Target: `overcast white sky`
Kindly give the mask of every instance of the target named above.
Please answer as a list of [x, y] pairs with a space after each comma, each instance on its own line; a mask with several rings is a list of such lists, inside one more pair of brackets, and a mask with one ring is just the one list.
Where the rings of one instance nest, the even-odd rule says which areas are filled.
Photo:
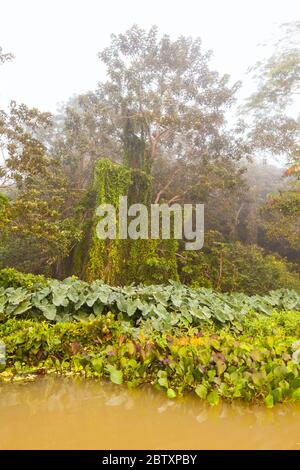
[[109, 44], [109, 37], [111, 33], [123, 32], [135, 23], [146, 28], [156, 24], [161, 32], [169, 34], [173, 37], [184, 35], [201, 36], [205, 48], [212, 48], [214, 52], [213, 66], [221, 72], [231, 74], [234, 80], [243, 79], [248, 66], [255, 62], [263, 52], [256, 46], [277, 32], [277, 26], [281, 23], [300, 19], [300, 0], [137, 0], [0, 0], [0, 45], [6, 51], [12, 52], [15, 56], [14, 62], [1, 66], [0, 81], [0, 107], [6, 104], [11, 99], [54, 112], [59, 104], [74, 94], [94, 89], [98, 81], [104, 78], [104, 72], [96, 53]]

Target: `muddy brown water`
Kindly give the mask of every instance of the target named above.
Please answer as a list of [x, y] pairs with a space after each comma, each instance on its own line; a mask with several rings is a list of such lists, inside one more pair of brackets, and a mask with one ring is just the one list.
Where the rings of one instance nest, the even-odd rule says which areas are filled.
[[262, 406], [247, 406], [241, 403], [221, 404], [213, 408], [194, 397], [187, 397], [183, 399], [170, 400], [157, 391], [147, 388], [130, 391], [123, 387], [110, 384], [48, 377], [32, 383], [22, 384], [5, 384], [0, 386], [0, 449], [168, 449], [300, 449], [300, 406], [290, 405], [279, 405], [270, 410]]

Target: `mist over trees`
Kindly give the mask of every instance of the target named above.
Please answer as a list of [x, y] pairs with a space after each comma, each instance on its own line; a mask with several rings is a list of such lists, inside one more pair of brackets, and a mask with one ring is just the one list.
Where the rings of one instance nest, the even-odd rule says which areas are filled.
[[[252, 68], [258, 86], [245, 104], [237, 102], [237, 93], [242, 83], [232, 83], [228, 75], [221, 75], [210, 67], [211, 52], [205, 51], [199, 38], [181, 37], [175, 40], [159, 33], [156, 26], [147, 31], [135, 26], [122, 34], [112, 35], [110, 45], [98, 54], [106, 69], [106, 80], [99, 83], [97, 90], [71, 98], [57, 117], [12, 101], [9, 109], [0, 111], [0, 144], [2, 155], [0, 174], [0, 267], [12, 267], [24, 271], [59, 277], [71, 275], [76, 246], [84, 240], [93, 211], [93, 183], [95, 163], [104, 158], [151, 176], [151, 203], [203, 203], [205, 207], [205, 242], [203, 250], [189, 254], [179, 242], [176, 252], [178, 274], [181, 281], [196, 286], [207, 286], [222, 290], [243, 290], [253, 293], [279, 287], [299, 287], [300, 251], [300, 116], [290, 110], [300, 90], [300, 22], [283, 26], [283, 36], [276, 45], [273, 55]], [[0, 48], [0, 63], [3, 68], [14, 57]], [[243, 111], [234, 119], [227, 117], [240, 103]], [[274, 159], [281, 163], [282, 168], [273, 165]], [[162, 264], [163, 256], [155, 261]]]

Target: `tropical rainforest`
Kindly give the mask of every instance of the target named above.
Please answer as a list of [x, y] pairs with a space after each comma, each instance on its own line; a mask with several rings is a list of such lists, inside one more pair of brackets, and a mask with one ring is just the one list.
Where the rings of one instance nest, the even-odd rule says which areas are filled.
[[[191, 392], [215, 406], [221, 399], [263, 400], [269, 408], [279, 401], [300, 399], [300, 116], [296, 105], [300, 91], [300, 21], [283, 25], [272, 53], [263, 61], [248, 66], [254, 89], [246, 99], [241, 99], [242, 82], [233, 83], [229, 75], [220, 75], [211, 65], [211, 51], [204, 50], [200, 38], [182, 37], [172, 39], [154, 27], [146, 31], [135, 25], [123, 34], [112, 34], [110, 44], [99, 53], [99, 60], [106, 69], [106, 77], [95, 90], [70, 98], [55, 115], [12, 101], [7, 109], [0, 110], [0, 339], [6, 347], [6, 362], [0, 363], [0, 381], [26, 380], [44, 373], [81, 375], [134, 387], [149, 383], [165, 392], [170, 399]], [[130, 203], [157, 204], [205, 204], [205, 246], [200, 250], [186, 250], [182, 239], [101, 240], [96, 236], [97, 206], [105, 202], [117, 206], [121, 195], [126, 195]], [[0, 48], [0, 70], [14, 60], [13, 54]]]

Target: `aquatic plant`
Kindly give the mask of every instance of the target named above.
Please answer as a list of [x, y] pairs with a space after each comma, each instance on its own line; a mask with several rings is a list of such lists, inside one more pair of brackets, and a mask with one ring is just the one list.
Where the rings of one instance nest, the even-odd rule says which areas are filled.
[[120, 385], [124, 383], [131, 387], [149, 384], [165, 392], [170, 399], [189, 393], [194, 393], [201, 399], [215, 405], [222, 399], [229, 400], [264, 401], [267, 407], [271, 407], [278, 402], [300, 400], [300, 381], [299, 312], [282, 312], [270, 317], [252, 313], [253, 318], [244, 324], [242, 331], [235, 328], [233, 324], [221, 327], [213, 324], [202, 327], [186, 326], [173, 326], [162, 332], [148, 327], [142, 321], [139, 327], [132, 326], [129, 322], [116, 319], [114, 314], [110, 313], [96, 320], [59, 323], [40, 322], [33, 320], [21, 320], [13, 318], [0, 325], [0, 337], [6, 346], [6, 367], [0, 374], [0, 381], [23, 380], [51, 373], [70, 375], [78, 375], [99, 380], [107, 380]]

